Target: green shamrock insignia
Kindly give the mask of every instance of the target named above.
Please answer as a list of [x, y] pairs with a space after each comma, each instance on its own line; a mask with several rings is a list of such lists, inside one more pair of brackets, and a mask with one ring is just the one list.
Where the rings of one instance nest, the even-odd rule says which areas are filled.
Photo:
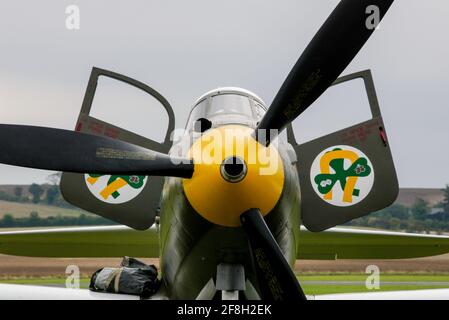
[[[318, 187], [318, 191], [322, 194], [326, 194], [332, 190], [337, 181], [340, 183], [342, 190], [344, 190], [346, 186], [347, 178], [352, 177], [365, 177], [369, 175], [372, 171], [370, 167], [366, 158], [360, 156], [346, 171], [344, 168], [344, 159], [336, 159], [332, 160], [329, 164], [331, 168], [336, 172], [332, 174], [319, 174], [315, 176], [314, 180]], [[360, 190], [354, 189], [353, 194], [355, 197], [359, 195]]]

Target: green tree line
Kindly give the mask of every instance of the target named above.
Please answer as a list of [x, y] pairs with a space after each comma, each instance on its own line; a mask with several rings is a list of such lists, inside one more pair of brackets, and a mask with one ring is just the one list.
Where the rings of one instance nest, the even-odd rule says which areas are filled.
[[78, 216], [53, 216], [44, 218], [39, 216], [38, 212], [35, 211], [30, 213], [29, 217], [25, 217], [17, 218], [10, 214], [5, 214], [0, 220], [0, 228], [36, 227], [66, 226], [76, 226], [99, 225], [112, 225], [117, 223], [99, 216], [89, 216], [85, 214], [82, 214]]
[[58, 185], [50, 185], [45, 186], [34, 183], [27, 188], [29, 193], [31, 194], [31, 199], [25, 196], [24, 195], [24, 189], [27, 187], [16, 186], [14, 190], [14, 195], [12, 195], [0, 190], [0, 200], [23, 203], [28, 203], [43, 204], [67, 208], [73, 208], [75, 207], [64, 200], [62, 196]]
[[[449, 232], [449, 184], [443, 190], [444, 194], [442, 202], [431, 208], [427, 202], [419, 198], [410, 208], [399, 204], [395, 204], [382, 210], [351, 221], [345, 224], [351, 226], [367, 227], [391, 230], [398, 230], [410, 232]], [[107, 225], [116, 223], [101, 217], [82, 214], [76, 217], [66, 216], [59, 216], [43, 218], [39, 217], [38, 212], [32, 212], [29, 217], [21, 218], [15, 218], [10, 214], [5, 214], [0, 221], [0, 227], [23, 227], [46, 226], [94, 225]], [[31, 184], [28, 189], [33, 198], [29, 199], [23, 196], [23, 187], [16, 187], [12, 196], [0, 190], [0, 200], [23, 202], [43, 203], [45, 204], [69, 208], [75, 208], [66, 202], [60, 194], [59, 187], [55, 184], [46, 187], [36, 184]]]
[[429, 205], [426, 201], [418, 198], [411, 208], [409, 208], [399, 204], [395, 204], [382, 210], [351, 221], [345, 224], [351, 226], [370, 227], [374, 228], [405, 231], [410, 232], [449, 232], [449, 184], [443, 190], [444, 194], [443, 201], [432, 208]]

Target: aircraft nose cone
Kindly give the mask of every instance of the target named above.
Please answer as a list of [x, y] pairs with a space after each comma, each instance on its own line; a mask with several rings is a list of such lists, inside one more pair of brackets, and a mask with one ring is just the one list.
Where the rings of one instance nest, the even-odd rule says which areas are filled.
[[226, 158], [222, 163], [220, 169], [221, 174], [224, 179], [229, 182], [233, 183], [238, 182], [244, 179], [246, 175], [247, 171], [247, 166], [245, 162], [241, 157], [236, 156], [232, 156]]
[[188, 154], [193, 160], [195, 167], [192, 179], [183, 179], [183, 189], [188, 201], [195, 211], [208, 221], [217, 225], [228, 227], [241, 227], [240, 217], [242, 213], [252, 208], [259, 208], [264, 217], [272, 210], [282, 195], [284, 183], [284, 171], [282, 159], [274, 144], [267, 147], [258, 143], [252, 136], [254, 129], [245, 126], [233, 125], [226, 125], [208, 130], [192, 144]]

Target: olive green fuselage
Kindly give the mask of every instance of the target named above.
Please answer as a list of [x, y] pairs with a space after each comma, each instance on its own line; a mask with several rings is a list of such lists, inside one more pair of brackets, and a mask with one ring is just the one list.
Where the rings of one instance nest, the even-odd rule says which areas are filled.
[[[185, 195], [183, 188], [182, 180], [178, 178], [167, 178], [162, 192], [160, 219], [160, 264], [162, 279], [169, 299], [195, 299], [201, 290], [211, 278], [215, 281], [217, 265], [221, 263], [241, 264], [244, 268], [246, 278], [257, 288], [257, 281], [255, 277], [248, 241], [242, 227], [225, 227], [213, 224], [205, 219], [193, 209]], [[265, 220], [290, 265], [293, 266], [296, 259], [296, 252], [300, 221], [300, 193], [297, 172], [295, 165], [287, 153], [288, 144], [279, 144], [279, 152], [283, 161], [285, 176], [282, 195], [273, 210], [265, 216]]]

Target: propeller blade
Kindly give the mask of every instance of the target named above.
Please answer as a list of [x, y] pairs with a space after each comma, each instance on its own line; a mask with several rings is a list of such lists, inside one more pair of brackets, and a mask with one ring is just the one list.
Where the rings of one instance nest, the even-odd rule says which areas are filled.
[[294, 273], [290, 267], [264, 220], [259, 209], [250, 209], [240, 216], [241, 223], [248, 237], [252, 254], [256, 269], [259, 286], [261, 291], [262, 299], [274, 301], [289, 300], [306, 300], [306, 297]]
[[[278, 92], [267, 112], [260, 122], [254, 134], [260, 143], [268, 145], [276, 132], [278, 133], [309, 107], [338, 77], [350, 63], [372, 34], [375, 28], [371, 24], [370, 13], [374, 19], [377, 12], [378, 14], [379, 22], [387, 12], [394, 0], [342, 0], [337, 6], [312, 40], [298, 60]], [[274, 130], [269, 138], [267, 130]], [[372, 14], [371, 10], [375, 10]], [[263, 136], [260, 132], [264, 132]]]
[[167, 155], [137, 146], [123, 141], [94, 135], [59, 129], [40, 127], [16, 125], [0, 125], [0, 163], [18, 166], [59, 171], [79, 173], [119, 174], [134, 175], [168, 176], [190, 178], [193, 173], [193, 163], [189, 160], [172, 158]]

